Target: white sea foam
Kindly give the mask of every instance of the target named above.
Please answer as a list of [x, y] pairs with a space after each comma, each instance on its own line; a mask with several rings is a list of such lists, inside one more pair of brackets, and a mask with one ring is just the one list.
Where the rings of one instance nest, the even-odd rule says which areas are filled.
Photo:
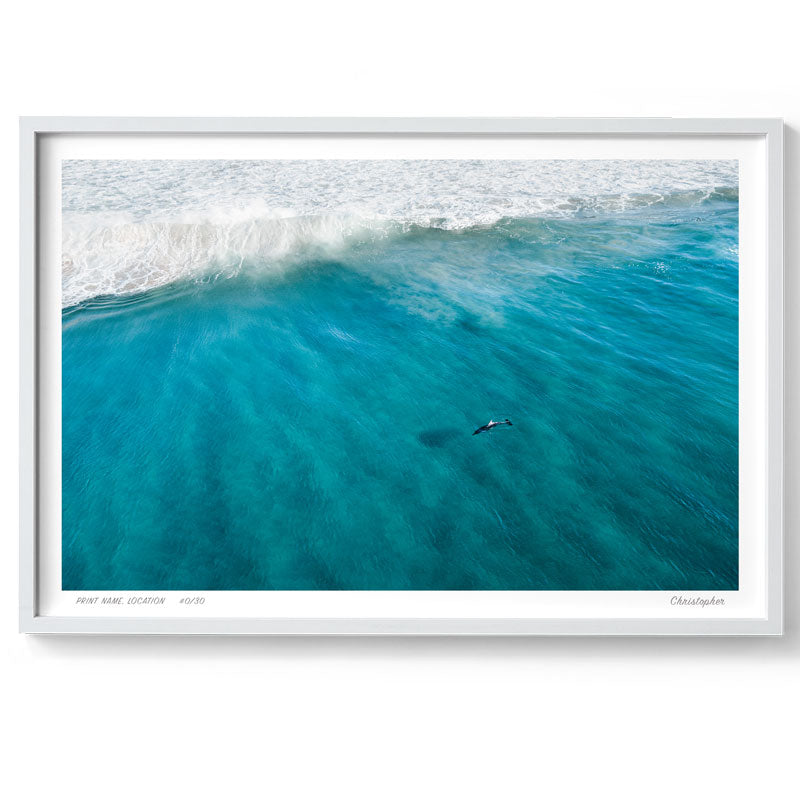
[[239, 273], [245, 263], [267, 264], [276, 269], [286, 265], [292, 255], [317, 251], [334, 252], [352, 238], [383, 235], [382, 224], [344, 215], [281, 217], [266, 213], [234, 222], [212, 218], [193, 222], [155, 221], [121, 222], [111, 225], [94, 225], [86, 221], [69, 220], [63, 227], [62, 271], [62, 305], [69, 306], [96, 295], [138, 292], [188, 277], [231, 277]]
[[622, 161], [306, 160], [300, 161], [67, 161], [63, 163], [62, 303], [65, 307], [100, 294], [123, 294], [160, 286], [182, 278], [236, 274], [244, 264], [257, 262], [278, 269], [292, 256], [316, 250], [335, 251], [354, 239], [381, 237], [416, 226], [459, 229], [492, 224], [504, 218], [556, 217], [616, 211], [659, 202], [680, 193], [695, 201], [720, 188], [735, 189], [738, 185], [737, 161]]

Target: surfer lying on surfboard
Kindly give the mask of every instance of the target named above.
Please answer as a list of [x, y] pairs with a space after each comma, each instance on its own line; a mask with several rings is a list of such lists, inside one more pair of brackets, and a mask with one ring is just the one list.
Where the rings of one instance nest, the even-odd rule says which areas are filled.
[[497, 426], [502, 425], [507, 425], [512, 426], [512, 422], [508, 419], [503, 420], [505, 421], [495, 421], [491, 420], [486, 424], [480, 427], [472, 433], [475, 435], [485, 431], [488, 431]]

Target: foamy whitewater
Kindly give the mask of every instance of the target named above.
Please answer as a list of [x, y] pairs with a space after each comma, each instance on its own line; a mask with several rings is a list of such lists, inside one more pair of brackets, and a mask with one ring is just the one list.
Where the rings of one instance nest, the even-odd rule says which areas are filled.
[[350, 243], [395, 235], [416, 228], [459, 230], [492, 225], [503, 219], [564, 218], [601, 214], [669, 203], [692, 205], [717, 192], [737, 193], [738, 162], [714, 160], [680, 161], [644, 160], [547, 161], [445, 160], [105, 161], [64, 160], [62, 183], [62, 306], [69, 307], [96, 296], [135, 293], [181, 280], [232, 277], [247, 268], [282, 270], [299, 258], [325, 253], [333, 254]]

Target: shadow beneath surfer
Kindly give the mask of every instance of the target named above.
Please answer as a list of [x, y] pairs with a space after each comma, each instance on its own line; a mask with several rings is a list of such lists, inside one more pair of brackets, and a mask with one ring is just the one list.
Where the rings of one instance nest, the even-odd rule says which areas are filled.
[[440, 448], [444, 447], [450, 442], [459, 436], [460, 432], [457, 428], [449, 427], [441, 428], [429, 429], [421, 432], [416, 436], [419, 442], [429, 448]]

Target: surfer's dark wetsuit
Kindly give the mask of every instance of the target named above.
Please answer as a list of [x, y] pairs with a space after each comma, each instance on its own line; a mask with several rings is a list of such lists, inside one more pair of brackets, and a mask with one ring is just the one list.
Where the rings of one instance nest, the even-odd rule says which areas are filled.
[[485, 431], [488, 431], [497, 426], [502, 425], [507, 425], [512, 426], [512, 422], [508, 419], [503, 420], [505, 421], [496, 421], [490, 420], [490, 422], [480, 427], [471, 434], [475, 435]]

